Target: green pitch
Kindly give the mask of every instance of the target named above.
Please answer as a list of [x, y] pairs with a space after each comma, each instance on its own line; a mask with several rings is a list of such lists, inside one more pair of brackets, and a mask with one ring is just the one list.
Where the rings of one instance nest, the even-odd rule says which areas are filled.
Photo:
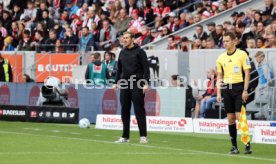
[[13, 122], [6, 122], [0, 121], [0, 164], [51, 164], [55, 163], [60, 164], [105, 164], [146, 164], [150, 163], [155, 164], [178, 164], [182, 163], [193, 164], [237, 163], [248, 163], [253, 164], [258, 163], [263, 164], [276, 163], [276, 145], [269, 145], [253, 144], [253, 155], [246, 155], [242, 154], [244, 147], [239, 141], [239, 147], [241, 154], [237, 155], [227, 155], [230, 148], [229, 136], [225, 135], [215, 135], [183, 133], [149, 133], [149, 144], [144, 145], [139, 143], [137, 132], [132, 132], [131, 137], [130, 144], [117, 144], [113, 142], [121, 135], [121, 131], [99, 130], [93, 128], [85, 129], [81, 129], [76, 125], [53, 124], [39, 123]]

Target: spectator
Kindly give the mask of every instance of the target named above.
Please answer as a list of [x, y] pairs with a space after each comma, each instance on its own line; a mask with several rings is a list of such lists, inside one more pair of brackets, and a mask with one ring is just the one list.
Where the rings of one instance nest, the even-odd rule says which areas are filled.
[[197, 25], [196, 28], [196, 32], [193, 36], [194, 39], [206, 40], [208, 36], [206, 32], [204, 31], [203, 30], [203, 26], [201, 25]]
[[138, 10], [138, 8], [136, 4], [136, 0], [128, 0], [128, 4], [126, 5], [126, 9], [128, 16], [130, 16], [131, 18], [132, 12], [135, 8], [136, 9]]
[[251, 49], [255, 49], [256, 47], [256, 42], [254, 38], [248, 38], [246, 42], [247, 44], [247, 48]]
[[216, 96], [217, 92], [216, 85], [216, 74], [215, 70], [210, 68], [209, 70], [208, 68], [207, 77], [208, 81], [207, 88], [206, 92], [198, 98], [198, 101], [195, 108], [195, 118], [200, 118], [205, 117], [206, 110], [208, 110], [212, 109], [212, 105], [215, 101], [216, 103]]
[[26, 28], [31, 29], [32, 29], [33, 26], [35, 22], [36, 18], [37, 10], [34, 5], [33, 1], [29, 0], [27, 3], [27, 9], [24, 9], [24, 13], [20, 16], [20, 20], [23, 21], [26, 27]]
[[217, 25], [215, 31], [216, 35], [215, 33], [215, 38], [214, 38], [216, 45], [220, 48], [224, 47], [223, 46], [223, 26], [221, 25]]
[[215, 40], [211, 37], [207, 39], [206, 42], [206, 49], [219, 49], [219, 47], [215, 44]]
[[82, 35], [80, 39], [79, 40], [79, 45], [80, 49], [78, 50], [83, 51], [91, 51], [93, 50], [92, 46], [93, 47], [95, 43], [94, 44], [94, 39], [92, 34], [90, 33], [89, 32], [89, 28], [87, 27], [83, 27], [82, 30]]
[[236, 30], [237, 36], [240, 36], [239, 39], [240, 37], [237, 47], [242, 49], [246, 49], [246, 42], [247, 38], [252, 37], [254, 37], [250, 32], [246, 32], [245, 30], [246, 26], [246, 24], [242, 22], [239, 22], [236, 26]]
[[172, 35], [170, 35], [167, 40], [168, 40], [168, 45], [167, 50], [172, 50], [177, 49], [177, 47], [175, 43], [175, 37]]
[[109, 17], [109, 12], [107, 11], [103, 11], [100, 15], [100, 21], [98, 23], [98, 27], [100, 30], [103, 26], [103, 21], [107, 20], [110, 22], [108, 23], [112, 25], [113, 24], [111, 20], [107, 17]]
[[169, 14], [171, 10], [170, 7], [166, 6], [165, 7], [164, 0], [157, 0], [158, 5], [154, 8], [154, 15], [160, 16], [164, 18], [165, 17]]
[[50, 18], [49, 17], [49, 12], [50, 11], [46, 10], [42, 12], [42, 17], [41, 21], [45, 26], [47, 30], [48, 31], [53, 28], [54, 28], [55, 24], [54, 20]]
[[57, 39], [55, 45], [55, 51], [53, 52], [58, 53], [64, 53], [65, 51], [64, 50], [64, 46], [60, 44], [62, 43], [60, 39]]
[[156, 41], [161, 39], [161, 36], [158, 30], [157, 29], [153, 29], [152, 31], [151, 29], [152, 42]]
[[213, 15], [219, 14], [217, 13], [221, 12], [219, 10], [220, 5], [219, 2], [215, 1], [216, 2], [212, 2], [211, 9], [212, 7]]
[[4, 28], [8, 30], [11, 29], [12, 17], [11, 19], [10, 12], [5, 10], [4, 9], [3, 14], [2, 20], [3, 26]]
[[187, 37], [183, 37], [181, 40], [180, 45], [180, 49], [183, 51], [181, 52], [186, 52], [190, 50], [190, 44], [191, 44]]
[[97, 27], [96, 23], [94, 22], [92, 22], [91, 26], [90, 30], [91, 29], [90, 31], [92, 34], [94, 38], [95, 43], [96, 42], [99, 42], [100, 32]]
[[1, 19], [0, 22], [0, 31], [2, 35], [2, 37], [6, 37], [8, 34], [7, 30], [4, 26], [3, 28], [3, 23]]
[[95, 10], [89, 10], [86, 18], [83, 22], [82, 27], [84, 27], [88, 26], [89, 29], [89, 26], [87, 25], [91, 25], [92, 22], [94, 22], [98, 25], [96, 26], [100, 25], [98, 24], [100, 20], [99, 16], [97, 14], [96, 16]]
[[196, 23], [201, 22], [202, 18], [201, 14], [195, 14], [194, 19], [194, 23]]
[[187, 18], [186, 20], [187, 14], [183, 13], [181, 13], [180, 16], [180, 26], [182, 26], [184, 28], [190, 25], [190, 24], [187, 20]]
[[115, 23], [117, 19], [118, 19], [120, 15], [120, 11], [123, 9], [122, 4], [120, 0], [115, 0], [114, 4], [112, 5], [110, 14], [110, 18], [113, 23]]
[[201, 49], [202, 47], [202, 41], [199, 39], [195, 39], [192, 45], [192, 49], [194, 50], [197, 49]]
[[[145, 24], [146, 24], [151, 27], [152, 26], [153, 26], [152, 22], [154, 21], [154, 12], [152, 7], [151, 2], [150, 0], [144, 0], [143, 5], [143, 9], [141, 11], [143, 20], [145, 20]], [[152, 24], [149, 24], [150, 23]]]
[[23, 12], [22, 8], [19, 8], [21, 7], [17, 4], [16, 3], [13, 7], [12, 12], [12, 21], [19, 21], [20, 20], [20, 16], [21, 16]]
[[233, 12], [231, 15], [232, 20], [232, 24], [235, 26], [237, 22], [238, 18], [238, 12]]
[[44, 1], [40, 2], [39, 9], [37, 9], [36, 20], [38, 22], [42, 20], [43, 18], [42, 14], [43, 16], [43, 11], [46, 11], [48, 7], [46, 2], [42, 2]]
[[164, 37], [170, 34], [171, 34], [171, 32], [168, 27], [165, 26], [160, 28], [162, 29], [161, 37]]
[[158, 29], [160, 31], [163, 25], [164, 25], [164, 21], [163, 20], [160, 16], [156, 16], [155, 19], [155, 23], [153, 28]]
[[79, 9], [78, 10], [76, 13], [76, 14], [80, 19], [80, 20], [84, 21], [86, 19], [88, 11], [88, 8], [89, 6], [87, 2], [85, 2], [81, 5], [83, 6]]
[[75, 52], [77, 50], [76, 46], [78, 43], [78, 38], [74, 33], [74, 31], [70, 28], [66, 28], [66, 32], [64, 36], [64, 40], [63, 40], [62, 44], [64, 44], [63, 50], [66, 52]]
[[129, 25], [129, 29], [131, 30], [132, 29], [136, 31], [141, 32], [141, 28], [145, 23], [142, 18], [143, 17], [139, 17], [139, 11], [138, 9], [134, 9], [133, 11], [132, 9], [132, 16], [131, 14], [132, 19]]
[[137, 37], [137, 41], [136, 41], [140, 47], [142, 44], [142, 46], [147, 44], [151, 42], [153, 39], [152, 35], [151, 37], [151, 32], [149, 28], [150, 27], [144, 26], [142, 28], [141, 35], [138, 39]]
[[12, 41], [13, 41], [12, 37], [9, 36], [5, 38], [4, 41], [4, 45], [2, 50], [5, 51], [14, 51], [15, 49], [13, 45], [12, 46]]
[[262, 37], [258, 37], [260, 38], [257, 38], [257, 44], [256, 42], [257, 48], [265, 48], [265, 46], [264, 42], [265, 42], [263, 38]]
[[121, 9], [120, 12], [119, 16], [116, 21], [114, 25], [114, 29], [115, 27], [117, 34], [118, 32], [118, 36], [121, 35], [128, 29], [131, 19], [132, 18], [128, 17], [125, 9]]
[[164, 1], [165, 6], [168, 6], [169, 7], [171, 11], [173, 11], [177, 8], [178, 8], [177, 4], [179, 0], [164, 0]]
[[100, 37], [99, 41], [100, 41], [98, 45], [99, 46], [98, 49], [103, 50], [111, 50], [116, 40], [116, 31], [112, 25], [110, 25], [108, 20], [104, 20], [103, 23], [103, 27], [100, 31]]
[[208, 37], [212, 37], [214, 40], [216, 37], [216, 24], [213, 22], [209, 22], [211, 23], [207, 23], [207, 27], [209, 32]]
[[27, 74], [23, 74], [22, 78], [22, 82], [25, 83], [35, 82], [34, 81], [34, 80], [30, 78], [31, 77]]
[[174, 19], [176, 15], [174, 12], [172, 12], [168, 14], [168, 18], [167, 23], [168, 21], [167, 27], [169, 27], [169, 30], [172, 31], [173, 31], [174, 23]]
[[80, 24], [81, 26], [83, 22], [81, 21], [79, 17], [75, 14], [74, 15], [73, 13], [72, 18], [73, 19], [70, 25], [71, 29], [73, 30], [74, 34], [77, 34], [78, 32], [78, 27]]
[[205, 10], [206, 12], [206, 10], [202, 2], [198, 3], [195, 5], [196, 10], [196, 14], [197, 14], [201, 15]]
[[49, 39], [46, 40], [46, 45], [45, 50], [48, 52], [53, 52], [55, 51], [55, 47], [57, 38], [57, 33], [53, 28], [51, 31], [50, 29], [49, 35]]
[[73, 16], [72, 15], [77, 13], [78, 9], [79, 9], [77, 5], [74, 4], [74, 0], [67, 0], [65, 10], [67, 10], [69, 13], [69, 17]]
[[203, 20], [207, 19], [211, 17], [211, 13], [209, 11], [205, 10], [202, 14], [202, 18], [201, 16], [202, 20]]
[[263, 11], [261, 14], [261, 18], [264, 25], [266, 26], [270, 24], [271, 24], [272, 21], [270, 17], [270, 13], [267, 12], [269, 11]]
[[254, 20], [253, 23], [257, 24], [257, 23], [262, 21], [260, 12], [255, 12], [254, 16]]
[[265, 6], [265, 10], [267, 13], [271, 13], [273, 9], [274, 5], [273, 7], [273, 0], [264, 0]]
[[266, 101], [268, 101], [264, 99], [269, 99], [269, 97], [268, 92], [269, 94], [268, 88], [269, 90], [268, 86], [273, 86], [273, 74], [272, 70], [269, 65], [266, 61], [265, 59], [265, 55], [262, 51], [259, 51], [255, 54], [255, 58], [257, 63], [257, 68], [256, 68], [258, 72], [260, 78], [259, 79], [259, 85], [257, 89], [258, 89], [257, 96], [255, 97], [257, 97], [256, 101], [258, 101], [258, 102], [263, 100]]
[[35, 50], [31, 47], [31, 43], [30, 32], [29, 30], [25, 30], [23, 34], [23, 38], [19, 41], [18, 48], [19, 51], [31, 51]]
[[257, 31], [257, 36], [259, 37], [263, 36], [263, 35], [265, 31], [264, 28], [265, 30], [264, 24], [262, 22], [258, 22], [257, 27], [256, 33]]
[[180, 76], [179, 75], [175, 75], [175, 74], [171, 76], [171, 86], [174, 87], [184, 87], [180, 80]]
[[181, 26], [180, 23], [180, 17], [176, 16], [174, 19], [174, 23], [173, 27], [172, 32], [175, 32], [185, 27], [183, 26]]
[[9, 32], [9, 34], [13, 39], [13, 43], [12, 43], [14, 47], [17, 47], [18, 43], [20, 39], [19, 32], [17, 31], [19, 31], [17, 22], [13, 22], [11, 26], [11, 28]]
[[35, 49], [37, 53], [40, 53], [41, 51], [45, 51], [46, 38], [45, 40], [43, 32], [38, 30], [38, 31], [35, 32], [35, 41], [31, 43], [31, 48], [32, 46], [34, 50]]

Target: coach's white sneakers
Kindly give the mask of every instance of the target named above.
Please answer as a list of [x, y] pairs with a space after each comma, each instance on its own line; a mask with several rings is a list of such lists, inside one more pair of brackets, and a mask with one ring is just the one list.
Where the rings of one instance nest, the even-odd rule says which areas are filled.
[[148, 141], [147, 137], [142, 136], [144, 137], [140, 137], [140, 143], [143, 144], [147, 144], [148, 142]]
[[116, 141], [114, 142], [117, 143], [129, 143], [130, 141], [130, 140], [126, 138], [121, 137]]

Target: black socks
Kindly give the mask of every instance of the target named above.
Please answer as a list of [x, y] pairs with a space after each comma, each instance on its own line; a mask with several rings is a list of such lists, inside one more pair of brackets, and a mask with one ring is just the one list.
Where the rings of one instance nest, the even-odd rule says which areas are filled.
[[237, 149], [237, 133], [236, 124], [231, 124], [233, 125], [228, 125], [230, 137], [231, 137], [232, 146], [235, 146]]

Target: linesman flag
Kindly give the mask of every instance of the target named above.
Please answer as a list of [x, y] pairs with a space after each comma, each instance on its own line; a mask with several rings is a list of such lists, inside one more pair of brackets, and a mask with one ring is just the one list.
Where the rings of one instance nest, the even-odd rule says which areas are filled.
[[241, 134], [241, 140], [245, 145], [250, 141], [249, 128], [246, 115], [246, 110], [244, 105], [243, 104], [241, 110], [240, 114], [239, 119], [238, 129]]

